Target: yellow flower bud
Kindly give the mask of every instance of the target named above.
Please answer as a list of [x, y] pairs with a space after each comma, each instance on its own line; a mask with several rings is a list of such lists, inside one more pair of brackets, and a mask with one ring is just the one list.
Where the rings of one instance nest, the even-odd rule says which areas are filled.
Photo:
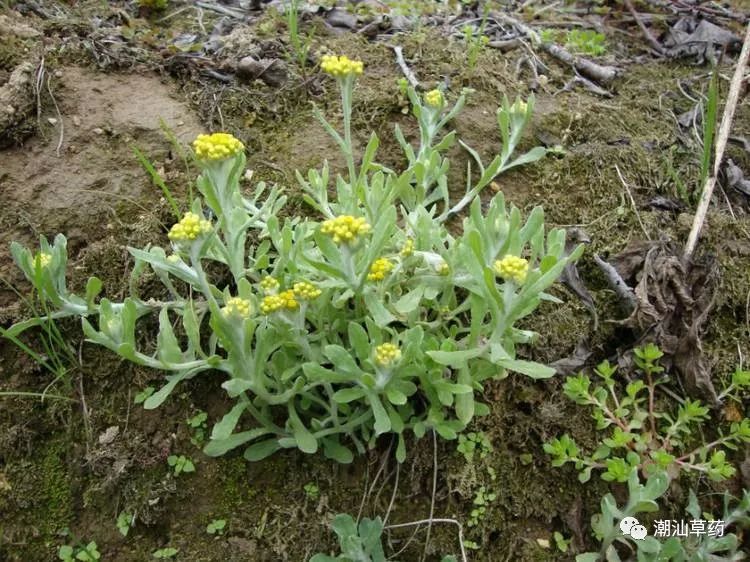
[[414, 241], [409, 238], [405, 242], [401, 249], [400, 253], [401, 257], [405, 258], [411, 256], [414, 250]]
[[172, 226], [168, 235], [169, 239], [176, 242], [187, 241], [193, 241], [202, 235], [212, 232], [212, 225], [209, 221], [192, 212], [187, 212], [179, 222]]
[[394, 264], [386, 258], [379, 258], [371, 265], [369, 274], [366, 278], [370, 281], [382, 281], [389, 272], [394, 268]]
[[523, 284], [527, 276], [529, 265], [527, 260], [517, 256], [507, 255], [500, 260], [496, 260], [494, 264], [494, 269], [497, 275], [506, 280], [511, 280], [519, 285]]
[[376, 346], [374, 350], [375, 362], [379, 365], [385, 367], [390, 366], [401, 358], [401, 351], [397, 346], [391, 343], [386, 343]]
[[424, 94], [425, 103], [429, 106], [437, 108], [442, 106], [444, 102], [444, 98], [442, 92], [438, 89], [434, 89]]
[[242, 142], [229, 133], [214, 133], [212, 134], [200, 134], [193, 143], [193, 147], [197, 157], [202, 160], [211, 161], [223, 160], [244, 151], [245, 148]]
[[46, 268], [50, 263], [53, 257], [49, 253], [41, 252], [35, 256], [35, 263], [38, 263], [41, 268]]
[[337, 78], [343, 78], [349, 76], [357, 76], [362, 74], [364, 67], [362, 62], [357, 60], [353, 60], [344, 55], [339, 56], [331, 55], [324, 55], [321, 60], [321, 69], [326, 73]]
[[270, 276], [266, 276], [261, 280], [260, 284], [261, 288], [264, 292], [268, 294], [274, 292], [279, 288], [280, 284], [278, 280]]
[[511, 113], [524, 114], [526, 113], [528, 107], [526, 102], [519, 98], [518, 98], [510, 108]]
[[299, 303], [295, 298], [295, 294], [293, 290], [287, 290], [275, 295], [269, 295], [264, 298], [261, 304], [261, 312], [267, 315], [272, 313], [281, 309], [286, 309], [293, 310], [299, 308]]
[[248, 300], [237, 297], [233, 297], [228, 299], [221, 311], [223, 316], [227, 318], [233, 317], [245, 319], [250, 317], [252, 310], [252, 305]]
[[324, 221], [321, 227], [321, 232], [332, 236], [334, 242], [338, 244], [342, 243], [355, 242], [358, 236], [368, 233], [371, 229], [371, 227], [364, 218], [357, 218], [347, 215], [343, 215], [335, 218]]
[[296, 282], [293, 287], [293, 291], [294, 295], [303, 300], [312, 300], [316, 298], [320, 295], [322, 291], [309, 282]]

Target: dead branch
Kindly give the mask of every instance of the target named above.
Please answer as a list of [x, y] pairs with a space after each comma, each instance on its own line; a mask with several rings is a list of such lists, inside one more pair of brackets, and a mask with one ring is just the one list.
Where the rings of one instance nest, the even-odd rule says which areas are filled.
[[624, 0], [625, 5], [632, 15], [643, 34], [654, 49], [660, 54], [664, 54], [665, 50], [643, 21], [630, 0]]
[[574, 55], [564, 48], [554, 43], [543, 43], [537, 32], [519, 20], [503, 13], [495, 12], [491, 12], [492, 17], [496, 18], [508, 24], [512, 25], [519, 31], [531, 40], [533, 44], [540, 47], [549, 54], [560, 61], [570, 65], [587, 78], [601, 84], [610, 84], [622, 71], [615, 67], [601, 65], [583, 57]]
[[610, 286], [619, 298], [622, 303], [626, 308], [629, 314], [636, 309], [637, 300], [634, 291], [622, 278], [615, 268], [609, 263], [601, 258], [599, 255], [595, 254], [594, 259], [597, 265], [604, 274], [607, 281]]
[[407, 64], [404, 58], [403, 53], [403, 47], [396, 45], [391, 46], [395, 54], [397, 63], [405, 77], [409, 83], [415, 90], [419, 88], [420, 84], [414, 73]]

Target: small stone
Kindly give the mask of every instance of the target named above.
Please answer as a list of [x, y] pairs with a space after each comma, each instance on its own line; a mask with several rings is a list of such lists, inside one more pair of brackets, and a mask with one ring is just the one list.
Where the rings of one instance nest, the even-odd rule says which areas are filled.
[[73, 125], [77, 127], [80, 126], [81, 122], [80, 118], [77, 116], [73, 116], [72, 119]]
[[539, 546], [543, 548], [548, 549], [550, 548], [550, 541], [546, 539], [538, 538], [537, 537], [536, 541]]
[[97, 127], [92, 130], [93, 133], [97, 135], [101, 135], [104, 134], [104, 130], [101, 128]]
[[285, 63], [279, 59], [263, 59], [257, 60], [251, 57], [245, 57], [238, 62], [236, 71], [239, 78], [249, 80], [260, 79], [269, 86], [276, 87], [280, 86], [286, 82], [287, 78], [287, 71]]
[[54, 72], [54, 76], [57, 78], [61, 78], [63, 76], [63, 72], [61, 70], [57, 70]]
[[103, 433], [99, 435], [98, 439], [99, 445], [107, 445], [112, 443], [116, 438], [119, 434], [120, 431], [119, 426], [112, 426], [108, 428]]
[[334, 8], [327, 14], [326, 18], [329, 24], [334, 27], [349, 29], [354, 29], [357, 24], [357, 17], [346, 10], [342, 8]]
[[56, 118], [48, 118], [47, 120], [50, 125], [56, 125], [58, 121]]

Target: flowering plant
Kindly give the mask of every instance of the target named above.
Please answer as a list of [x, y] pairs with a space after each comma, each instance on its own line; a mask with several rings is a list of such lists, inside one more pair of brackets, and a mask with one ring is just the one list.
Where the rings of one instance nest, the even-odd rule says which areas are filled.
[[[201, 197], [169, 232], [170, 251], [158, 246], [128, 249], [135, 259], [134, 281], [149, 267], [165, 287], [161, 300], [140, 298], [133, 282], [130, 296], [119, 304], [98, 296], [102, 282], [92, 277], [83, 298], [69, 293], [65, 285], [66, 239], [59, 234], [52, 246], [42, 239], [42, 258], [14, 243], [14, 258], [44, 299], [57, 308], [56, 316], [81, 316], [86, 338], [137, 364], [168, 372], [165, 385], [145, 400], [145, 409], [157, 408], [180, 382], [204, 373], [224, 379], [222, 387], [237, 403], [214, 426], [204, 452], [215, 456], [244, 445], [247, 460], [259, 460], [282, 448], [297, 448], [309, 454], [322, 449], [326, 456], [345, 463], [374, 443], [378, 436], [389, 432], [398, 436], [397, 459], [405, 460], [407, 431], [421, 437], [429, 428], [451, 440], [476, 416], [489, 411], [477, 398], [485, 380], [503, 378], [512, 370], [538, 379], [554, 375], [553, 368], [516, 358], [516, 345], [533, 341], [533, 333], [514, 326], [544, 299], [555, 300], [544, 292], [582, 251], [581, 247], [566, 255], [564, 230], [554, 229], [545, 236], [542, 208], [535, 208], [524, 225], [516, 208], [507, 209], [502, 194], [495, 195], [484, 214], [479, 199], [474, 197], [460, 237], [452, 235], [445, 226], [446, 209], [439, 216], [423, 179], [440, 177], [441, 158], [414, 158], [400, 175], [374, 162], [378, 139], [373, 135], [360, 162], [355, 161], [350, 132], [351, 94], [362, 64], [343, 57], [328, 57], [322, 65], [340, 84], [344, 108], [345, 133], [342, 137], [329, 125], [346, 155], [349, 177], [336, 179], [336, 201], [328, 200], [328, 167], [299, 176], [308, 201], [322, 216], [322, 222], [311, 218], [278, 218], [285, 199], [278, 189], [259, 184], [250, 199], [241, 192], [239, 180], [246, 166], [243, 143], [228, 134], [201, 135], [193, 145], [202, 172], [197, 182]], [[155, 351], [139, 350], [135, 336], [138, 319], [153, 312], [160, 317]], [[424, 102], [439, 109], [445, 97], [431, 93]], [[482, 170], [485, 185], [505, 164]], [[12, 328], [12, 336], [32, 325], [31, 321]], [[530, 100], [522, 121], [527, 122], [534, 100]], [[250, 235], [260, 243], [248, 246]]]

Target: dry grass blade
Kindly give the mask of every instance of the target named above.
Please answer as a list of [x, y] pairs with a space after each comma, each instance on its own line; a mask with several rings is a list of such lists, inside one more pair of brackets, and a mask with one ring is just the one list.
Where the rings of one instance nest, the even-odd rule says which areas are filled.
[[686, 262], [692, 257], [710, 204], [725, 150], [739, 98], [740, 91], [744, 80], [744, 74], [750, 55], [750, 24], [748, 24], [742, 48], [732, 80], [716, 142], [713, 171], [705, 181], [692, 227], [686, 245], [683, 258]]

